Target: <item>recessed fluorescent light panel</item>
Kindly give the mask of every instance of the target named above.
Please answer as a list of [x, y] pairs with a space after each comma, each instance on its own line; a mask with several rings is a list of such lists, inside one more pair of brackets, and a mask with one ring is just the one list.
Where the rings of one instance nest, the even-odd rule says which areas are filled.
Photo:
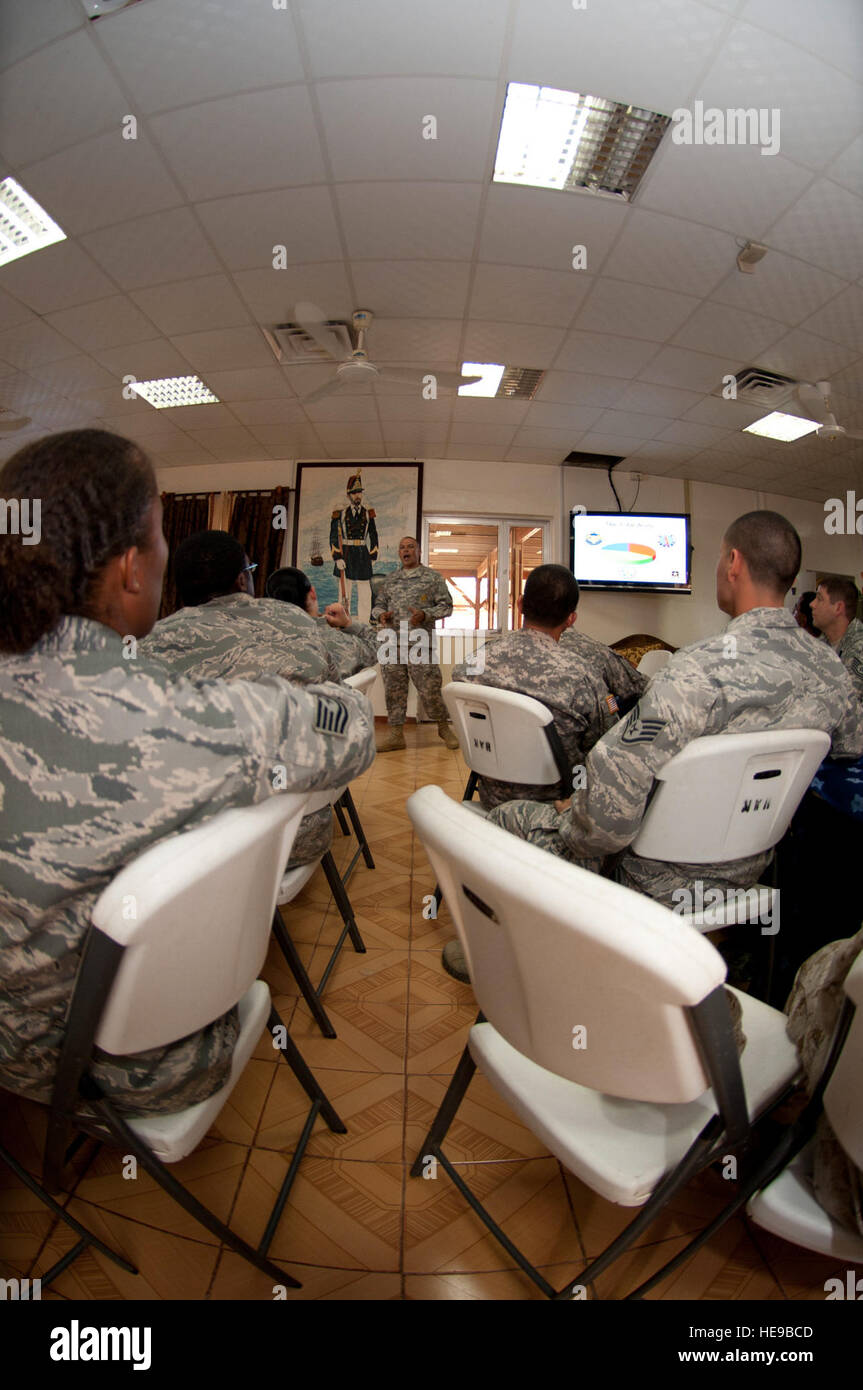
[[482, 376], [481, 381], [457, 389], [460, 396], [494, 397], [508, 399], [533, 399], [545, 375], [545, 370], [492, 364], [464, 362], [461, 368], [462, 374], [468, 376]]
[[218, 403], [219, 398], [212, 393], [196, 375], [130, 383], [134, 391], [157, 409], [213, 403]]
[[481, 380], [470, 385], [458, 387], [458, 396], [469, 396], [494, 397], [506, 369], [503, 364], [495, 364], [464, 362], [461, 366], [462, 375], [469, 376], [481, 376]]
[[586, 190], [631, 199], [670, 121], [668, 116], [595, 96], [512, 82], [508, 86], [498, 146], [493, 181], [569, 191]]
[[818, 430], [821, 423], [780, 412], [772, 412], [744, 429], [743, 431], [784, 442], [790, 442]]
[[0, 184], [0, 266], [48, 246], [65, 239], [66, 235], [29, 194], [11, 177], [7, 177]]
[[96, 20], [140, 2], [140, 0], [81, 0], [82, 6], [89, 19]]

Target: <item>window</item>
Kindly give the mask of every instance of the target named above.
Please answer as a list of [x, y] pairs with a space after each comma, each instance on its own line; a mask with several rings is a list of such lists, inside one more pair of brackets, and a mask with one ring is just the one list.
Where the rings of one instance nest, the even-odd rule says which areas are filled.
[[534, 567], [548, 560], [550, 520], [518, 520], [484, 517], [475, 518], [431, 516], [424, 519], [423, 561], [445, 577], [453, 602], [453, 614], [440, 625], [446, 631], [515, 629], [520, 626], [517, 603], [527, 577]]

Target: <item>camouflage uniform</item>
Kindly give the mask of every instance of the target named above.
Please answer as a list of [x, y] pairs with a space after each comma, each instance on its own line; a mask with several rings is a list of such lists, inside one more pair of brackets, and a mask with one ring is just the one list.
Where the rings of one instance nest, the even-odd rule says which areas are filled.
[[[173, 676], [143, 657], [125, 660], [122, 637], [98, 622], [69, 616], [25, 654], [0, 657], [0, 756], [2, 763], [0, 814], [0, 1085], [45, 1103], [50, 1092], [81, 952], [96, 899], [121, 868], [159, 840], [202, 823], [224, 809], [263, 802], [287, 768], [288, 791], [336, 787], [365, 771], [375, 754], [371, 704], [355, 690], [330, 684], [300, 688], [283, 680], [194, 682]], [[101, 1056], [94, 1070], [104, 1089], [128, 1112], [175, 1111], [209, 1096], [225, 1083], [237, 1034], [235, 1010], [198, 1032], [171, 1045], [126, 1058]], [[334, 699], [347, 717], [340, 731], [330, 728]]]
[[[429, 567], [420, 564], [410, 569], [402, 568], [388, 576], [379, 588], [372, 612], [373, 620], [385, 612], [393, 612], [394, 640], [402, 635], [401, 623], [406, 622], [408, 633], [423, 630], [428, 634], [428, 652], [434, 654], [434, 629], [436, 620], [452, 614], [453, 605], [444, 578]], [[439, 665], [433, 659], [425, 663], [409, 664], [381, 661], [389, 724], [400, 728], [405, 722], [408, 693], [408, 678], [412, 681], [430, 718], [437, 723], [448, 721], [448, 714], [441, 696], [442, 681]], [[411, 623], [410, 609], [425, 611], [425, 621], [418, 626]]]
[[834, 649], [851, 676], [859, 699], [863, 702], [863, 622], [856, 618], [851, 622], [840, 640]]
[[315, 620], [318, 630], [336, 665], [338, 678], [342, 680], [364, 668], [376, 665], [378, 660], [377, 631], [369, 625], [353, 622], [349, 628], [341, 629], [330, 626], [322, 615]]
[[571, 809], [559, 816], [552, 806], [520, 801], [491, 812], [492, 821], [562, 857], [601, 872], [606, 857], [624, 851], [614, 873], [623, 884], [672, 905], [672, 892], [700, 878], [707, 889], [754, 885], [771, 857], [767, 853], [717, 865], [675, 864], [638, 857], [626, 848], [637, 835], [658, 770], [692, 740], [704, 735], [798, 728], [818, 729], [832, 734], [834, 754], [858, 756], [863, 748], [863, 718], [848, 675], [836, 655], [796, 626], [793, 615], [783, 609], [755, 608], [731, 622], [724, 633], [701, 640], [677, 652], [653, 678], [639, 705], [592, 749], [586, 760], [587, 786], [573, 794]]
[[[339, 661], [333, 648], [320, 631], [314, 619], [297, 606], [272, 599], [258, 599], [243, 593], [232, 593], [198, 606], [184, 608], [157, 623], [150, 635], [141, 642], [139, 649], [144, 658], [156, 661], [172, 674], [196, 680], [221, 679], [256, 679], [266, 675], [277, 675], [303, 684], [341, 679]], [[288, 867], [292, 868], [317, 861], [332, 844], [332, 811], [326, 806], [304, 817], [298, 830]]]
[[[583, 764], [587, 753], [599, 739], [618, 719], [616, 700], [595, 672], [593, 662], [574, 649], [565, 649], [548, 634], [534, 628], [524, 628], [504, 635], [483, 648], [484, 670], [478, 674], [466, 663], [453, 669], [452, 680], [471, 681], [539, 699], [550, 711], [571, 767]], [[565, 787], [509, 784], [495, 779], [479, 778], [480, 802], [486, 809], [521, 798], [547, 802], [570, 795], [572, 783], [569, 778]]]
[[649, 682], [649, 678], [639, 671], [630, 662], [609, 647], [579, 630], [577, 624], [563, 632], [559, 643], [564, 650], [573, 649], [591, 664], [591, 668], [620, 703], [631, 703], [642, 695]]

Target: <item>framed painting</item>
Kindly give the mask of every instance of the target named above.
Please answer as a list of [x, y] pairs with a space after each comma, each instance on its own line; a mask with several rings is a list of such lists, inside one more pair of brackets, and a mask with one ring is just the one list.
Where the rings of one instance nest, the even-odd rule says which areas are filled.
[[423, 463], [299, 463], [297, 473], [292, 554], [292, 565], [303, 570], [314, 586], [321, 610], [329, 603], [341, 602], [357, 621], [368, 621], [376, 581], [399, 569], [398, 544], [405, 535], [420, 537]]

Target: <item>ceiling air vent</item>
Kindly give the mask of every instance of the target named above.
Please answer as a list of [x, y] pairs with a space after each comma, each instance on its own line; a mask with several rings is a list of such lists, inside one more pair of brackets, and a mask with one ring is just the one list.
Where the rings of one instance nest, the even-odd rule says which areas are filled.
[[504, 372], [495, 394], [497, 398], [522, 399], [533, 399], [544, 378], [545, 373], [544, 369], [535, 369], [512, 367], [507, 367]]
[[[797, 383], [794, 379], [762, 369], [748, 366], [735, 375], [737, 399], [775, 409], [790, 399]], [[723, 386], [714, 391], [715, 395], [728, 397]]]
[[622, 462], [625, 456], [604, 455], [595, 453], [572, 451], [563, 460], [564, 465], [583, 468], [599, 469], [606, 471]]
[[[261, 329], [279, 364], [290, 364], [298, 362], [318, 362], [327, 363], [339, 360], [336, 356], [327, 352], [307, 333], [298, 324], [287, 323]], [[343, 357], [351, 356], [353, 344], [347, 323], [340, 321], [327, 321], [323, 326], [334, 333], [343, 349]]]

